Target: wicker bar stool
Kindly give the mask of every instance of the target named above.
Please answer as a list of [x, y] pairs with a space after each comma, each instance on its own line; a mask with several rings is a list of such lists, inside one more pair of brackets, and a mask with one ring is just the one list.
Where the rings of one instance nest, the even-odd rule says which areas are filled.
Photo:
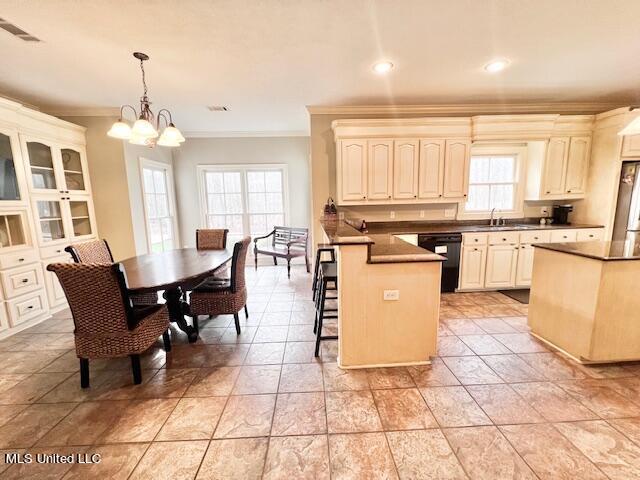
[[[334, 340], [338, 339], [338, 335], [322, 335], [323, 323], [325, 319], [338, 319], [338, 309], [326, 308], [326, 301], [331, 299], [327, 298], [327, 293], [330, 289], [329, 284], [333, 283], [336, 290], [338, 285], [337, 264], [334, 262], [321, 263], [320, 270], [320, 279], [318, 297], [316, 304], [316, 317], [314, 325], [314, 333], [316, 333], [315, 358], [319, 356], [320, 344], [321, 340]], [[330, 315], [326, 315], [329, 311]]]
[[198, 315], [208, 315], [233, 314], [237, 334], [241, 334], [238, 312], [244, 308], [245, 314], [248, 319], [247, 298], [247, 292], [245, 280], [245, 266], [247, 253], [251, 238], [247, 236], [235, 244], [232, 258], [230, 278], [228, 280], [211, 277], [199, 285], [191, 292], [190, 301], [190, 309], [195, 328], [198, 329]]
[[80, 360], [81, 388], [89, 388], [89, 359], [130, 356], [132, 365], [134, 384], [140, 384], [142, 380], [139, 355], [153, 345], [159, 336], [163, 336], [165, 351], [170, 352], [171, 346], [168, 330], [169, 326], [169, 318], [166, 306], [158, 304], [136, 308], [132, 306], [128, 292], [125, 277], [120, 264], [55, 263], [47, 266], [47, 270], [56, 274], [68, 300], [75, 327], [74, 331], [76, 354]]
[[[70, 245], [65, 248], [65, 251], [68, 252], [76, 263], [107, 264], [113, 264], [114, 260], [109, 246], [106, 240], [94, 240]], [[131, 294], [130, 298], [134, 305], [154, 305], [158, 303], [158, 296], [156, 292], [150, 292], [148, 293], [139, 293]]]

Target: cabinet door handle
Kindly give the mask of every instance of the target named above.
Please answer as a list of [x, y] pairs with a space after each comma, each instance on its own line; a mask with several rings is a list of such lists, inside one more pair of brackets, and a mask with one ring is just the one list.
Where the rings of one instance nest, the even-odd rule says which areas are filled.
[[550, 191], [546, 191], [546, 194], [550, 194], [551, 192]]
[[34, 307], [33, 305], [30, 305], [26, 308], [31, 309], [35, 308]]
[[22, 279], [21, 282], [24, 283], [28, 283], [29, 280], [25, 278], [26, 279]]
[[503, 239], [501, 240], [506, 242], [508, 240], [505, 238], [501, 238]]
[[18, 261], [21, 262], [25, 261], [25, 259], [23, 258], [19, 258]]

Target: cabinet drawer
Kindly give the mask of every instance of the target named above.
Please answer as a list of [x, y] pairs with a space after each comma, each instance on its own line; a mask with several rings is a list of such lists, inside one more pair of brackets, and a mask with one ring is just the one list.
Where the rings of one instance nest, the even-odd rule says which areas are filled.
[[8, 313], [10, 326], [14, 327], [25, 321], [35, 318], [43, 314], [47, 309], [47, 305], [44, 290], [42, 289], [13, 299], [6, 302]]
[[585, 229], [577, 231], [577, 242], [590, 241], [598, 241], [603, 239], [604, 235], [604, 230], [600, 228], [595, 228], [591, 229]]
[[13, 253], [9, 254], [4, 254], [0, 256], [0, 269], [7, 269], [17, 267], [24, 265], [31, 264], [39, 261], [38, 254], [36, 250], [25, 250], [27, 251]]
[[568, 242], [575, 242], [577, 238], [577, 230], [557, 230], [551, 232], [551, 242], [555, 243]]
[[551, 231], [544, 231], [524, 231], [520, 233], [520, 244], [546, 243], [550, 242], [551, 236]]
[[512, 231], [511, 232], [507, 231], [508, 232], [494, 232], [489, 234], [488, 240], [490, 245], [514, 245], [519, 243], [520, 233]]
[[37, 289], [43, 287], [43, 276], [41, 267], [39, 263], [23, 267], [2, 271], [0, 277], [3, 287], [6, 300]]
[[53, 245], [55, 246], [41, 247], [40, 252], [42, 258], [45, 259], [62, 256], [68, 256], [71, 258], [70, 254], [64, 251], [65, 245]]
[[472, 233], [468, 234], [464, 233], [463, 236], [463, 245], [487, 245], [488, 234], [484, 233], [474, 234]]

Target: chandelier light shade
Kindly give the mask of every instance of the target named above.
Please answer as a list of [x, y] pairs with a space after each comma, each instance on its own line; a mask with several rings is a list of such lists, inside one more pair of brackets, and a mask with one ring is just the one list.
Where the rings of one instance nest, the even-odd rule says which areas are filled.
[[[181, 132], [174, 125], [170, 111], [162, 108], [155, 116], [150, 107], [151, 103], [148, 97], [144, 66], [144, 61], [149, 60], [149, 56], [140, 52], [136, 52], [132, 55], [140, 61], [143, 87], [143, 94], [140, 100], [140, 113], [131, 105], [121, 105], [119, 120], [112, 125], [107, 135], [113, 138], [127, 140], [132, 144], [148, 146], [152, 147], [156, 145], [171, 147], [177, 147], [186, 140]], [[127, 108], [132, 110], [136, 119], [132, 126], [124, 120], [124, 112]], [[164, 120], [165, 127], [159, 134], [161, 120]]]
[[[619, 130], [618, 135], [623, 136], [633, 135], [640, 134], [640, 116], [637, 116], [627, 125], [620, 131]], [[631, 110], [637, 112], [637, 108], [636, 110]]]

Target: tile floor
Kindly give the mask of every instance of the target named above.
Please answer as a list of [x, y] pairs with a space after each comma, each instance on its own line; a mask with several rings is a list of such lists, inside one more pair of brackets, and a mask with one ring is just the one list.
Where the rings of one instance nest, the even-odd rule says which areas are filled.
[[159, 344], [143, 357], [144, 384], [132, 386], [128, 359], [91, 362], [92, 388], [86, 391], [79, 389], [78, 366], [73, 349], [72, 324], [67, 312], [0, 343], [0, 452], [101, 454], [101, 464], [0, 465], [1, 478], [222, 479], [236, 478], [337, 479], [412, 478], [445, 479], [561, 479], [640, 478], [640, 364], [583, 367], [546, 348], [527, 333], [526, 307], [499, 293], [447, 294], [442, 299], [439, 351], [431, 366], [344, 371], [336, 367], [337, 342], [324, 342], [320, 359], [313, 358], [313, 314], [308, 275], [296, 267], [289, 281], [283, 268], [263, 267], [257, 273], [248, 270], [250, 319], [243, 321], [243, 333], [237, 338], [230, 315], [201, 322], [201, 339], [192, 346], [176, 331], [173, 352], [166, 356]]

